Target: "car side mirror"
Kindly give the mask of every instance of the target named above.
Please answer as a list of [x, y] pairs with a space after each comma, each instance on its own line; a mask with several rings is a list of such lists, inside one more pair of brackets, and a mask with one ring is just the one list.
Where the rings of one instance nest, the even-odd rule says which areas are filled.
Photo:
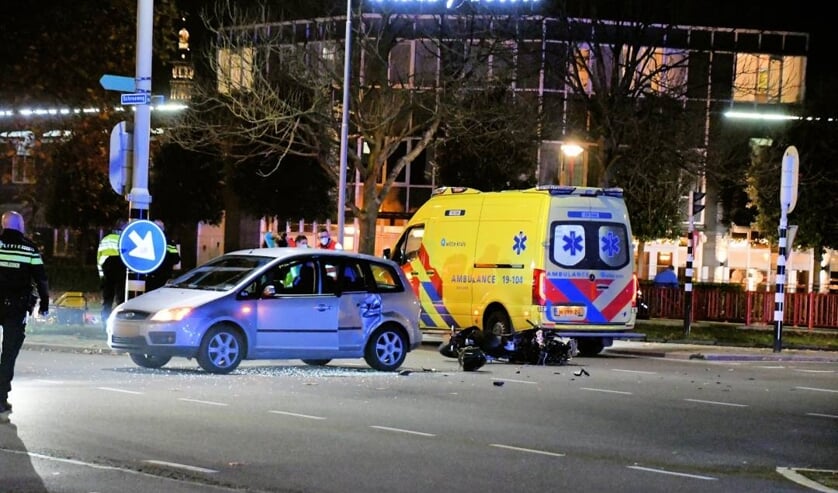
[[269, 284], [265, 286], [264, 285], [261, 296], [263, 298], [272, 298], [276, 296], [276, 289], [274, 285], [273, 284]]
[[386, 259], [391, 259], [391, 249], [388, 247], [383, 249], [383, 257]]

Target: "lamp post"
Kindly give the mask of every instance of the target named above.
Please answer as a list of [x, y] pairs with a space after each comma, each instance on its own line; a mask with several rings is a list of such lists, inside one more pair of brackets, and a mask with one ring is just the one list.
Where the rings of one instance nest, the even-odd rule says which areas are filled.
[[347, 0], [345, 39], [344, 68], [343, 81], [343, 97], [341, 130], [340, 153], [339, 188], [337, 214], [338, 214], [338, 242], [344, 244], [345, 209], [347, 178], [347, 168], [349, 112], [351, 65], [351, 0]]

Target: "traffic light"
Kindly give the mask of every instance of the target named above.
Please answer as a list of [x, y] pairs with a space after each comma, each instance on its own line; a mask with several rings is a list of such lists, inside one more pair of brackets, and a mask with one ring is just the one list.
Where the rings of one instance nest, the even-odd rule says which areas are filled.
[[699, 214], [706, 207], [703, 203], [704, 198], [706, 194], [705, 192], [692, 192], [692, 214], [695, 215]]

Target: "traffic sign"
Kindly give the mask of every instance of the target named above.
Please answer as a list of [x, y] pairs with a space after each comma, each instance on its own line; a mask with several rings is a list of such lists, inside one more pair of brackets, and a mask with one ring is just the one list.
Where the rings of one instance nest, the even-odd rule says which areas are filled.
[[120, 256], [124, 263], [131, 271], [141, 274], [147, 274], [157, 269], [162, 263], [165, 257], [166, 249], [166, 240], [165, 235], [161, 228], [152, 221], [144, 220], [136, 220], [131, 222], [125, 227], [120, 235], [118, 244]]
[[781, 207], [787, 207], [787, 213], [791, 213], [796, 205], [798, 195], [799, 169], [799, 155], [795, 146], [788, 146], [785, 151], [783, 156], [782, 167], [780, 195]]
[[121, 105], [142, 105], [149, 104], [151, 99], [150, 95], [147, 93], [131, 93], [127, 94], [121, 94]]
[[120, 195], [124, 194], [125, 189], [130, 187], [133, 151], [133, 136], [131, 132], [127, 131], [127, 125], [124, 120], [115, 125], [111, 132], [110, 141], [109, 177], [111, 186], [116, 193]]
[[123, 76], [108, 74], [104, 74], [99, 81], [101, 86], [106, 90], [130, 93], [136, 91], [136, 80], [132, 77]]

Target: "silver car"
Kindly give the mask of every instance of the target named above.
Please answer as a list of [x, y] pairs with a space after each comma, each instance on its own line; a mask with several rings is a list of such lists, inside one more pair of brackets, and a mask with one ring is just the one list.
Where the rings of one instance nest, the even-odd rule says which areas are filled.
[[108, 343], [111, 349], [127, 352], [137, 365], [147, 368], [162, 368], [173, 356], [194, 358], [205, 371], [222, 374], [232, 372], [244, 359], [300, 359], [311, 365], [324, 365], [337, 358], [363, 358], [375, 370], [392, 371], [402, 366], [407, 353], [421, 345], [421, 333], [418, 327], [419, 304], [402, 270], [394, 263], [383, 258], [343, 251], [284, 248], [264, 248], [232, 252], [216, 258], [170, 281], [166, 286], [128, 300], [113, 311], [107, 322]]

